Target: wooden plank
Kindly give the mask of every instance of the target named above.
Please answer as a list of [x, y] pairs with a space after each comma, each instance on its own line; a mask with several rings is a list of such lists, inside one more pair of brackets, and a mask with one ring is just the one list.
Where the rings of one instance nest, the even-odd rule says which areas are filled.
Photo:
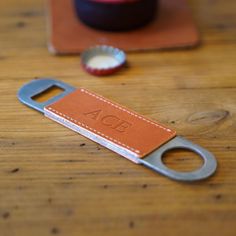
[[[129, 65], [114, 76], [103, 78], [96, 78], [85, 73], [80, 67], [79, 56], [53, 57], [46, 50], [46, 29], [44, 15], [44, 4], [40, 1], [25, 0], [21, 2], [14, 0], [0, 1], [0, 86], [1, 90], [0, 111], [0, 236], [83, 235], [159, 235], [165, 236], [180, 235], [213, 235], [236, 236], [236, 206], [236, 105], [236, 29], [235, 0], [219, 1], [190, 0], [190, 4], [202, 35], [202, 45], [194, 50], [139, 53], [128, 53]], [[36, 77], [43, 76], [55, 77], [76, 87], [85, 87], [127, 106], [136, 111], [170, 126], [183, 135], [213, 152], [220, 164], [216, 175], [205, 181], [192, 184], [184, 184], [172, 181], [145, 168], [134, 164], [99, 146], [63, 127], [45, 118], [40, 114], [20, 104], [15, 95], [21, 85]], [[192, 155], [176, 154], [171, 153], [166, 160], [167, 164], [176, 169], [190, 169], [199, 165], [200, 161]]]

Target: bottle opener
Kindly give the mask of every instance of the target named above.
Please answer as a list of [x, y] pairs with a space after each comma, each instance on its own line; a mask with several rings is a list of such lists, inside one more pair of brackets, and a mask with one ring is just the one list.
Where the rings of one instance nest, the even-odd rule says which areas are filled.
[[[216, 171], [217, 163], [213, 155], [205, 149], [193, 143], [182, 137], [176, 135], [175, 131], [167, 127], [126, 108], [86, 89], [82, 88], [77, 89], [60, 81], [52, 79], [38, 79], [28, 83], [21, 88], [18, 93], [18, 97], [21, 102], [34, 109], [42, 113], [47, 117], [69, 128], [132, 161], [137, 164], [141, 164], [172, 179], [180, 181], [194, 181], [204, 179], [212, 175]], [[204, 164], [197, 170], [190, 172], [180, 172], [170, 169], [163, 163], [162, 158], [163, 154], [168, 151], [175, 149], [186, 149], [195, 152], [204, 160]], [[33, 100], [33, 97], [49, 89], [54, 86], [61, 88], [63, 92], [45, 102], [40, 103]]]

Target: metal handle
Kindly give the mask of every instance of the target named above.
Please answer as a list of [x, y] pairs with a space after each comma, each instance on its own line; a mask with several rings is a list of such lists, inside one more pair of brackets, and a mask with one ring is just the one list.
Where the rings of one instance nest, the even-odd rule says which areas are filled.
[[[189, 141], [182, 137], [178, 136], [173, 139], [140, 161], [142, 164], [168, 177], [175, 180], [182, 181], [195, 181], [205, 179], [212, 175], [216, 171], [217, 163], [215, 157], [209, 152], [205, 149]], [[194, 171], [190, 172], [181, 172], [175, 171], [169, 168], [163, 163], [162, 158], [164, 153], [174, 149], [185, 149], [190, 150], [196, 153], [203, 158], [204, 162], [202, 167]]]
[[[67, 84], [60, 81], [48, 78], [43, 78], [45, 79], [40, 79], [34, 80], [22, 86], [18, 93], [18, 99], [23, 103], [30, 107], [35, 109], [43, 113], [44, 113], [44, 107], [51, 104], [56, 101], [75, 90], [75, 88]], [[44, 102], [40, 103], [32, 99], [35, 96], [47, 90], [54, 86], [56, 86], [64, 90], [63, 92], [56, 96]]]

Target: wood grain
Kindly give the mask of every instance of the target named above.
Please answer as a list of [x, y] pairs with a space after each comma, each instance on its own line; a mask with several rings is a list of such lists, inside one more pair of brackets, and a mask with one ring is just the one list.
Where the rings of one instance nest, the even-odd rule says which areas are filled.
[[[46, 31], [43, 2], [39, 0], [9, 0], [0, 2], [0, 87], [1, 91], [0, 108], [0, 236], [30, 236], [65, 235], [69, 236], [88, 235], [152, 235], [171, 236], [175, 235], [202, 236], [215, 235], [236, 236], [236, 228], [236, 99], [236, 4], [235, 0], [221, 1], [190, 0], [189, 2], [202, 35], [202, 45], [194, 50], [152, 52], [128, 54], [129, 65], [117, 74], [106, 78], [96, 78], [85, 73], [80, 67], [79, 56], [57, 57], [49, 55], [46, 46]], [[16, 97], [17, 89], [35, 77], [55, 77], [76, 87], [82, 86], [99, 93], [137, 111], [172, 127], [180, 134], [205, 147], [216, 155], [219, 165], [217, 173], [208, 180], [192, 184], [185, 184], [172, 181], [144, 167], [136, 165], [128, 161], [61, 126], [45, 118], [40, 114], [20, 104]], [[192, 167], [200, 164], [199, 159], [183, 155], [168, 154], [167, 162], [172, 168], [181, 169], [182, 164]]]

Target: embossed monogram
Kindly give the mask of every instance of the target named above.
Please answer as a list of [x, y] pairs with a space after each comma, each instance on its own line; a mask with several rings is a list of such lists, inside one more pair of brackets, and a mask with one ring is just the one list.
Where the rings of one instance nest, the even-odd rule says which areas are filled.
[[119, 118], [119, 117], [112, 115], [103, 115], [103, 111], [101, 109], [93, 111], [89, 112], [83, 114], [93, 120], [98, 120], [105, 126], [107, 126], [113, 129], [118, 132], [123, 133], [125, 133], [126, 132], [128, 128], [132, 126], [132, 124]]

